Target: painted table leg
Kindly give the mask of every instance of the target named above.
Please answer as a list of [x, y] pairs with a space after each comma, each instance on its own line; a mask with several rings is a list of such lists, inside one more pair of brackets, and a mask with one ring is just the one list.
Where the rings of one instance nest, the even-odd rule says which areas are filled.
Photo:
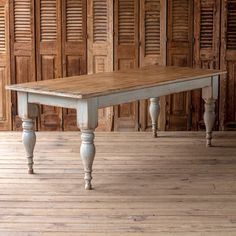
[[158, 121], [158, 119], [160, 111], [159, 98], [152, 98], [150, 99], [150, 103], [149, 112], [151, 117], [152, 123], [152, 125], [153, 137], [157, 137]]
[[28, 161], [28, 172], [29, 174], [33, 174], [34, 173], [33, 168], [33, 163], [34, 165], [33, 158], [33, 154], [36, 141], [36, 136], [34, 130], [34, 121], [31, 119], [22, 119], [23, 123], [22, 124], [23, 130], [22, 141], [24, 145], [25, 148]]
[[205, 102], [204, 122], [206, 127], [206, 146], [209, 147], [213, 144], [211, 144], [212, 138], [212, 132], [214, 125], [216, 116], [215, 113], [215, 101], [217, 100], [218, 96], [218, 92], [219, 76], [213, 76], [211, 79], [211, 86], [206, 87], [202, 89], [202, 97]]
[[92, 130], [82, 130], [81, 138], [82, 144], [81, 142], [80, 152], [81, 158], [83, 163], [85, 175], [84, 179], [85, 181], [85, 189], [87, 190], [91, 190], [92, 188], [91, 182], [92, 178], [92, 167], [96, 151], [94, 143], [94, 134]]
[[94, 143], [94, 137], [95, 139], [94, 131], [97, 126], [98, 122], [98, 111], [97, 100], [95, 99], [87, 99], [89, 100], [78, 101], [77, 118], [77, 124], [81, 131], [81, 141], [80, 154], [82, 161], [84, 169], [85, 175], [84, 174], [85, 185], [85, 189], [87, 190], [91, 190], [92, 188], [91, 179], [92, 181], [92, 167], [95, 156], [96, 149]]
[[204, 120], [206, 128], [206, 146], [209, 147], [211, 146], [212, 134], [212, 130], [214, 126], [216, 116], [215, 113], [215, 100], [213, 99], [205, 99], [205, 105]]
[[17, 94], [18, 98], [18, 113], [22, 120], [23, 133], [22, 136], [22, 141], [24, 145], [26, 152], [28, 163], [28, 171], [29, 175], [34, 173], [33, 166], [34, 162], [33, 161], [33, 154], [36, 141], [36, 137], [34, 129], [34, 122], [33, 118], [36, 118], [38, 115], [38, 105], [34, 104], [28, 104], [28, 97], [27, 93], [22, 92], [18, 92]]

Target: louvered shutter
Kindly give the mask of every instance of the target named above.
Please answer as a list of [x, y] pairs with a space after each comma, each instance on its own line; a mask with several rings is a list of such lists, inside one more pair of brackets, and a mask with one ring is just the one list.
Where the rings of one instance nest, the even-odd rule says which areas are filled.
[[[194, 49], [194, 67], [200, 68], [211, 69], [219, 69], [219, 62], [220, 46], [219, 42], [220, 38], [220, 0], [195, 0], [194, 5], [194, 36], [195, 40]], [[192, 130], [198, 130], [206, 127], [203, 121], [204, 103], [201, 97], [201, 90], [196, 90], [192, 92]]]
[[222, 2], [222, 26], [221, 35], [222, 39], [221, 48], [221, 69], [226, 70], [228, 72], [226, 76], [222, 76], [220, 90], [220, 125], [221, 129], [228, 130], [236, 130], [236, 70], [236, 0], [228, 0]]
[[[35, 61], [35, 48], [34, 11], [34, 0], [15, 0], [10, 2], [10, 9], [11, 31], [11, 75], [13, 83], [21, 83], [34, 81], [36, 80]], [[21, 120], [17, 114], [17, 102], [16, 93], [13, 93], [12, 101], [13, 103], [13, 130], [21, 130]]]
[[[87, 39], [86, 34], [86, 0], [62, 0], [62, 47], [63, 69], [63, 77], [86, 74], [87, 70], [87, 59], [86, 54], [87, 50], [86, 43]], [[68, 109], [63, 109], [63, 129], [67, 131], [70, 130], [77, 130], [76, 113], [74, 110]]]
[[[162, 65], [166, 65], [166, 26], [167, 22], [166, 17], [166, 0], [140, 0], [140, 62], [140, 67], [156, 64]], [[140, 107], [139, 111], [140, 115], [140, 127], [143, 131], [151, 128], [151, 122], [149, 112], [149, 100], [140, 101]], [[159, 119], [159, 128], [164, 130], [165, 120], [165, 97], [161, 97], [161, 113]]]
[[11, 127], [10, 105], [11, 103], [9, 94], [10, 93], [5, 90], [5, 86], [10, 83], [9, 68], [9, 40], [8, 42], [9, 34], [9, 28], [8, 21], [9, 23], [8, 13], [9, 15], [8, 7], [9, 9], [8, 2], [5, 0], [1, 0], [0, 3], [0, 130], [9, 130]]
[[[193, 30], [193, 0], [170, 0], [168, 7], [168, 38], [167, 49], [168, 53], [167, 58], [167, 65], [186, 66], [192, 66], [192, 58], [193, 36], [192, 34]], [[190, 126], [191, 116], [190, 108], [191, 100], [190, 92], [186, 93], [180, 93], [169, 96], [166, 97], [166, 130], [188, 130]]]
[[[103, 72], [108, 72], [113, 71], [113, 0], [90, 0], [92, 1], [87, 1], [88, 5], [87, 9], [88, 9], [87, 27], [88, 27], [88, 74]], [[112, 108], [108, 108], [104, 109], [99, 109], [99, 119], [98, 126], [97, 130], [110, 131], [112, 128]]]
[[[139, 40], [138, 35], [139, 29], [138, 25], [139, 13], [138, 8], [139, 4], [139, 0], [132, 0], [128, 1], [124, 0], [116, 0], [115, 3], [115, 52], [115, 70], [124, 70], [132, 68], [138, 67], [139, 63], [138, 61], [139, 55], [138, 56], [139, 48]], [[119, 131], [124, 130], [138, 130], [138, 102], [133, 103], [123, 104], [115, 107], [114, 129]]]
[[[36, 37], [37, 49], [37, 80], [44, 80], [56, 78], [61, 77], [61, 13], [61, 6], [60, 1], [54, 0], [36, 0], [36, 27], [37, 33]], [[61, 130], [61, 109], [53, 107], [46, 106], [42, 106], [40, 110], [41, 114], [39, 124], [39, 130]]]

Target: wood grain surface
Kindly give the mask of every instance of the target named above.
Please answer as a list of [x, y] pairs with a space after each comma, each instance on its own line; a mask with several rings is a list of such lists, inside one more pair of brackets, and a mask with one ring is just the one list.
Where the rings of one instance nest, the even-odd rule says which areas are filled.
[[169, 84], [182, 81], [185, 81], [208, 77], [225, 73], [224, 71], [215, 70], [197, 69], [178, 67], [173, 66], [167, 67], [154, 65], [156, 66], [148, 66], [141, 69], [137, 69], [115, 72], [102, 73], [91, 75], [85, 75], [69, 77], [62, 79], [55, 79], [37, 82], [19, 84], [15, 85], [7, 86], [7, 88], [12, 90], [43, 94], [77, 98], [86, 98], [99, 96], [121, 92], [134, 90], [142, 88], [146, 88], [165, 84]]
[[83, 191], [83, 168], [79, 153], [80, 134], [76, 132], [37, 132], [37, 143], [35, 151], [35, 175], [30, 176], [26, 173], [27, 168], [25, 154], [21, 141], [21, 133], [0, 132], [0, 236], [130, 236], [236, 236], [236, 163], [235, 159], [236, 147], [236, 132], [215, 132], [214, 148], [205, 148], [204, 132], [159, 132], [159, 139], [153, 139], [150, 133], [96, 133], [97, 155], [94, 164], [94, 181], [95, 191]]

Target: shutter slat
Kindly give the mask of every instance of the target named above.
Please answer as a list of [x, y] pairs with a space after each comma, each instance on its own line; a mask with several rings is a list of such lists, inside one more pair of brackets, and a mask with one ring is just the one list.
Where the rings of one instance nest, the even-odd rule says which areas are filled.
[[160, 0], [146, 0], [145, 3], [145, 55], [159, 55], [160, 53]]
[[228, 0], [227, 5], [227, 40], [227, 49], [232, 50], [236, 50], [236, 0]]
[[5, 8], [4, 6], [0, 6], [0, 53], [5, 53], [6, 51], [6, 34], [5, 30], [6, 32], [5, 19]]
[[82, 42], [83, 40], [83, 17], [82, 0], [67, 0], [66, 3], [66, 40], [69, 42], [77, 41]]
[[57, 17], [56, 8], [57, 10], [56, 4], [56, 0], [41, 0], [40, 3], [40, 25], [41, 37], [41, 41], [55, 41], [57, 37]]
[[97, 43], [98, 42], [105, 42], [107, 41], [108, 23], [108, 13], [107, 8], [108, 10], [107, 1], [108, 0], [93, 0], [93, 41]]
[[172, 12], [173, 18], [172, 23], [173, 21], [172, 33], [173, 41], [177, 41], [186, 42], [188, 41], [188, 37], [189, 33], [188, 31], [189, 29], [188, 22], [189, 24], [189, 19], [188, 8], [189, 4], [188, 0], [180, 0], [182, 1], [177, 0], [173, 0]]
[[212, 5], [202, 5], [201, 7], [200, 26], [200, 48], [211, 49], [213, 46], [213, 32], [214, 14], [214, 6]]
[[30, 0], [15, 0], [14, 2], [13, 0], [14, 8], [14, 32], [15, 42], [30, 42], [32, 37], [31, 32], [31, 5]]
[[118, 5], [118, 41], [120, 45], [125, 44], [134, 44], [135, 42], [135, 3], [134, 1], [120, 0], [119, 0]]

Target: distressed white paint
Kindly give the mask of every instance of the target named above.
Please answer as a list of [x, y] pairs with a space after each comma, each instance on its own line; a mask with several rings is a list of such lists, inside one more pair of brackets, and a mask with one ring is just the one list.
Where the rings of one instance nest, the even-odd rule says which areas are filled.
[[216, 116], [215, 113], [215, 102], [218, 97], [218, 88], [219, 80], [218, 76], [214, 76], [212, 79], [212, 81], [211, 86], [206, 87], [202, 89], [202, 98], [204, 99], [205, 103], [204, 121], [206, 128], [206, 146], [209, 147], [213, 144], [211, 143], [212, 139], [212, 132], [214, 125]]
[[150, 104], [149, 111], [152, 122], [152, 126], [153, 136], [156, 137], [157, 137], [158, 120], [158, 119], [160, 112], [159, 98], [151, 98], [150, 100]]
[[81, 140], [80, 155], [83, 163], [85, 175], [84, 179], [85, 181], [85, 189], [88, 190], [92, 189], [91, 181], [92, 179], [92, 167], [96, 151], [94, 143], [94, 131], [98, 124], [98, 106], [96, 97], [91, 99], [83, 100], [79, 100], [77, 106], [77, 124], [78, 126], [81, 130]]
[[33, 163], [34, 165], [33, 158], [33, 154], [36, 141], [36, 136], [34, 130], [34, 121], [31, 119], [27, 119], [23, 118], [22, 121], [23, 121], [22, 126], [23, 128], [22, 141], [24, 145], [28, 162], [28, 172], [29, 174], [33, 174], [34, 173], [33, 168]]
[[179, 82], [173, 81], [173, 83], [169, 84], [160, 85], [147, 88], [140, 89], [134, 90], [127, 92], [120, 92], [106, 95], [98, 97], [98, 104], [99, 108], [102, 108], [114, 105], [122, 104], [123, 103], [132, 102], [138, 100], [148, 99], [154, 97], [159, 97], [167, 95], [174, 93], [182, 92], [205, 87], [211, 86], [212, 82], [211, 76], [206, 78], [193, 80], [189, 81], [183, 81]]

